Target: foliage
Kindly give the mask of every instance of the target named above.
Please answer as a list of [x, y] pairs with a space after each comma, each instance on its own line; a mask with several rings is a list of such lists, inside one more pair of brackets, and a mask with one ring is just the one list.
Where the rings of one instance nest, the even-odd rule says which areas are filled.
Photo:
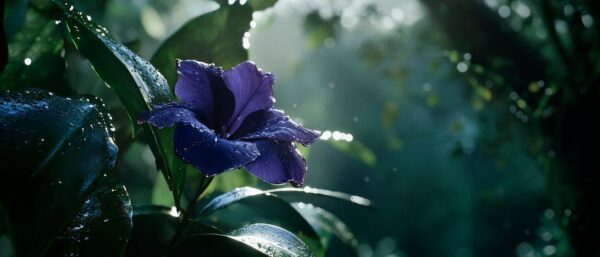
[[[173, 101], [172, 85], [175, 81], [175, 58], [189, 58], [218, 63], [227, 67], [247, 59], [247, 53], [240, 43], [249, 27], [253, 11], [271, 7], [276, 2], [269, 0], [253, 0], [246, 4], [221, 1], [218, 9], [192, 19], [162, 43], [149, 62], [112, 37], [107, 29], [97, 24], [93, 15], [101, 15], [105, 8], [105, 1], [92, 4], [85, 1], [10, 1], [2, 6], [12, 10], [2, 24], [2, 31], [7, 33], [9, 41], [1, 45], [3, 52], [10, 54], [1, 58], [0, 89], [4, 92], [0, 96], [0, 155], [5, 163], [0, 181], [0, 256], [195, 256], [199, 252], [208, 256], [324, 256], [327, 246], [324, 236], [339, 235], [355, 249], [356, 245], [346, 228], [343, 234], [321, 227], [332, 222], [339, 224], [339, 220], [321, 220], [320, 225], [308, 223], [313, 215], [299, 212], [292, 203], [276, 194], [295, 194], [318, 195], [369, 206], [369, 200], [336, 192], [315, 189], [262, 191], [254, 188], [240, 188], [218, 196], [198, 207], [199, 198], [211, 192], [232, 189], [230, 183], [253, 184], [249, 181], [234, 177], [232, 181], [221, 178], [204, 194], [213, 178], [205, 177], [176, 157], [173, 150], [173, 131], [137, 125], [136, 118], [156, 105]], [[118, 173], [125, 152], [135, 142], [150, 144], [156, 164], [173, 196], [165, 201], [165, 190], [156, 192], [158, 201], [172, 202], [176, 206], [142, 205], [134, 207]], [[105, 104], [95, 96], [75, 96], [83, 87], [67, 80], [65, 52], [79, 55], [88, 60], [101, 81], [114, 91], [120, 102], [120, 107], [110, 111], [126, 110], [131, 122], [112, 119]], [[115, 144], [115, 121], [118, 127], [131, 127], [129, 135], [116, 131], [118, 140]], [[240, 213], [228, 211], [232, 205], [250, 207]], [[189, 203], [184, 209], [181, 202]]]

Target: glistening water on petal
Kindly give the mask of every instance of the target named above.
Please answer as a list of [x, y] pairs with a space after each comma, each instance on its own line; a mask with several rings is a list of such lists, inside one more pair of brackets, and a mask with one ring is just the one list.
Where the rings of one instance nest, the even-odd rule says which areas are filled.
[[174, 137], [174, 149], [177, 156], [206, 175], [212, 176], [234, 168], [244, 167], [261, 180], [274, 184], [290, 183], [296, 187], [303, 184], [307, 168], [305, 160], [298, 152], [293, 143], [298, 142], [306, 146], [318, 139], [320, 133], [305, 128], [294, 122], [280, 110], [274, 109], [273, 87], [274, 75], [261, 71], [253, 62], [244, 62], [229, 70], [223, 71], [220, 67], [192, 60], [177, 60], [178, 79], [175, 89], [176, 96], [182, 102], [156, 106], [152, 110], [143, 114], [139, 119], [140, 124], [145, 122], [160, 128], [175, 126]]

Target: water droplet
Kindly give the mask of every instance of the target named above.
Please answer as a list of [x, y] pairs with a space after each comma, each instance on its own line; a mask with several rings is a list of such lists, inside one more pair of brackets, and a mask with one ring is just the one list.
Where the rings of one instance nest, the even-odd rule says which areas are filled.
[[25, 58], [24, 60], [24, 64], [27, 66], [31, 65], [32, 61], [30, 58]]

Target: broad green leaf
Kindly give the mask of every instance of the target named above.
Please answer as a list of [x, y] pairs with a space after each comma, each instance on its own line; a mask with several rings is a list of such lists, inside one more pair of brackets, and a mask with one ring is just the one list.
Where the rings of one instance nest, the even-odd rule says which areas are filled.
[[256, 249], [249, 245], [229, 236], [220, 234], [201, 234], [197, 235], [192, 235], [184, 238], [176, 244], [170, 256], [175, 257], [195, 257], [199, 256], [206, 257], [235, 257], [239, 256], [248, 257], [268, 257], [270, 256]]
[[33, 8], [29, 8], [26, 14], [24, 26], [10, 40], [8, 46], [8, 63], [4, 71], [0, 73], [0, 90], [17, 89], [28, 87], [33, 87], [51, 89], [58, 94], [69, 95], [72, 91], [66, 82], [65, 71], [65, 63], [61, 55], [63, 48], [63, 41], [60, 34], [60, 28], [61, 24], [56, 24], [54, 20], [50, 20]]
[[176, 59], [193, 59], [208, 63], [214, 63], [225, 68], [230, 68], [248, 59], [247, 51], [242, 47], [242, 39], [244, 35], [250, 28], [250, 22], [252, 18], [252, 9], [248, 4], [242, 5], [236, 3], [232, 5], [226, 5], [222, 4], [220, 8], [215, 11], [197, 17], [188, 22], [162, 43], [151, 59], [152, 64], [160, 70], [165, 76], [172, 87], [175, 84], [177, 77], [175, 66]]
[[124, 186], [113, 178], [103, 178], [97, 183], [99, 184], [85, 201], [82, 208], [72, 222], [59, 236], [57, 241], [51, 248], [46, 255], [51, 256], [96, 256], [100, 257], [109, 256], [122, 256], [125, 251], [125, 246], [130, 238], [132, 223], [131, 214], [132, 210], [128, 195]]
[[[133, 231], [127, 249], [125, 256], [132, 257], [136, 256], [145, 257], [162, 257], [167, 255], [167, 251], [172, 239], [175, 234], [179, 224], [178, 214], [175, 209], [167, 207], [154, 205], [148, 206], [135, 207], [133, 221]], [[207, 225], [197, 222], [191, 221], [189, 228], [186, 234], [195, 234], [220, 233], [219, 230]]]
[[[0, 157], [3, 161], [3, 168], [0, 174], [0, 202], [6, 210], [11, 236], [17, 256], [41, 256], [50, 252], [60, 254], [73, 253], [77, 254], [94, 253], [85, 256], [110, 256], [123, 251], [131, 228], [130, 219], [131, 212], [129, 199], [121, 184], [112, 178], [117, 175], [113, 170], [117, 149], [113, 141], [109, 116], [99, 105], [94, 103], [95, 99], [83, 98], [74, 100], [58, 97], [44, 91], [32, 90], [20, 92], [6, 92], [0, 96]], [[75, 242], [81, 239], [88, 242]]]
[[200, 211], [200, 218], [224, 230], [229, 230], [243, 226], [252, 223], [267, 223], [276, 225], [284, 228], [298, 235], [312, 250], [318, 256], [324, 256], [324, 248], [320, 243], [319, 236], [309, 223], [288, 203], [275, 195], [266, 193], [260, 190], [248, 187], [245, 187], [220, 195], [215, 198]]
[[[150, 110], [153, 106], [174, 101], [173, 95], [171, 94], [166, 80], [150, 63], [137, 55], [123, 45], [108, 36], [107, 30], [93, 22], [91, 17], [87, 16], [76, 10], [72, 5], [61, 4], [58, 0], [54, 0], [64, 13], [64, 17], [76, 47], [92, 64], [96, 72], [108, 85], [114, 89], [121, 101], [125, 105], [132, 120], [136, 120], [144, 112]], [[151, 146], [157, 161], [157, 166], [162, 172], [174, 196], [175, 202], [178, 206], [185, 177], [187, 165], [174, 155], [172, 137], [173, 129], [159, 129], [146, 125], [144, 127], [152, 139]], [[174, 65], [170, 68], [175, 70]]]
[[293, 203], [292, 205], [311, 225], [320, 236], [322, 245], [327, 249], [331, 236], [334, 235], [344, 243], [350, 250], [354, 256], [358, 256], [357, 247], [358, 243], [353, 234], [344, 222], [331, 213], [323, 209], [310, 204], [303, 203]]
[[200, 253], [204, 256], [260, 256], [283, 257], [307, 257], [314, 256], [306, 244], [290, 232], [276, 226], [265, 224], [252, 224], [232, 232], [227, 235], [213, 234], [194, 235], [186, 238], [179, 242], [174, 249], [173, 256], [181, 257], [186, 256], [196, 256]]

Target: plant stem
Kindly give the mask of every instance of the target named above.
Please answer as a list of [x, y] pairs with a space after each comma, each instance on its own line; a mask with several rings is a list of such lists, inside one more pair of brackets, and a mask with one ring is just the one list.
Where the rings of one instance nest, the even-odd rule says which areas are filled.
[[196, 193], [191, 200], [190, 204], [187, 206], [185, 211], [184, 211], [178, 228], [170, 243], [168, 252], [170, 253], [176, 243], [181, 237], [187, 228], [190, 223], [191, 219], [190, 219], [194, 212], [195, 205], [198, 201], [198, 199], [201, 195], [208, 187], [212, 181], [212, 177], [208, 177], [202, 176], [200, 181], [200, 185]]

